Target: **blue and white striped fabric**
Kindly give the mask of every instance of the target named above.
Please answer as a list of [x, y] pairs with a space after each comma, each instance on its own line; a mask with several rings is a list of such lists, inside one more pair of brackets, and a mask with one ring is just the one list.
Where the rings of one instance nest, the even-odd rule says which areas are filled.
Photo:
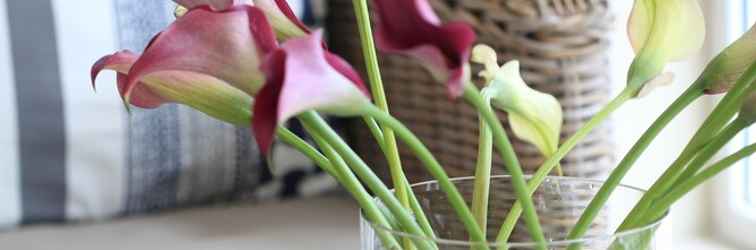
[[54, 0], [2, 0], [0, 4], [0, 228], [11, 228], [20, 224], [88, 219], [101, 219], [182, 206], [241, 199], [263, 200], [316, 194], [335, 186], [334, 181], [311, 165], [304, 157], [282, 145], [277, 145], [273, 157], [276, 167], [270, 173], [247, 128], [235, 128], [184, 107], [169, 104], [157, 110], [134, 110], [130, 116], [125, 111], [115, 89], [115, 77], [105, 73], [99, 80], [98, 93], [93, 93], [89, 84], [88, 71], [92, 63], [101, 56], [120, 49], [141, 50], [150, 38], [172, 20], [173, 4], [167, 0], [108, 0], [86, 1]]

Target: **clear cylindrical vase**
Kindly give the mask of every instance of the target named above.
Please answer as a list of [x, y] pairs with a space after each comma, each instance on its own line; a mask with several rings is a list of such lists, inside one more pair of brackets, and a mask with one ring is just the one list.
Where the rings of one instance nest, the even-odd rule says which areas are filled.
[[[567, 249], [579, 245], [582, 250], [655, 250], [654, 235], [662, 220], [644, 226], [623, 232], [614, 232], [620, 223], [644, 193], [642, 189], [622, 185], [616, 189], [584, 237], [576, 240], [567, 240], [568, 234], [603, 183], [599, 181], [579, 178], [563, 177], [548, 177], [538, 189], [532, 197], [547, 241], [546, 249], [551, 250]], [[412, 188], [432, 227], [436, 238], [431, 238], [419, 235], [412, 235], [374, 225], [361, 216], [361, 250], [390, 250], [383, 245], [375, 232], [382, 231], [396, 238], [399, 242], [424, 241], [440, 250], [471, 250], [473, 246], [483, 244], [470, 242], [465, 228], [448, 202], [445, 194], [435, 181], [414, 184]], [[488, 206], [488, 219], [486, 235], [490, 243], [486, 243], [490, 249], [528, 250], [543, 249], [531, 240], [524, 223], [521, 218], [506, 245], [494, 243], [504, 219], [516, 201], [509, 176], [493, 176], [490, 181], [490, 190]], [[474, 177], [452, 179], [456, 186], [470, 205], [474, 188]]]

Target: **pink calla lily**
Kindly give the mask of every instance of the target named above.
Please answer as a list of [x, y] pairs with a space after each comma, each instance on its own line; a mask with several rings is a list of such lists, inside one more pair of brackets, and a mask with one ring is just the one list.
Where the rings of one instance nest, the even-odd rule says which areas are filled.
[[278, 38], [282, 41], [292, 38], [304, 36], [310, 33], [309, 29], [296, 15], [289, 5], [286, 0], [173, 0], [179, 4], [176, 11], [176, 16], [183, 16], [187, 10], [198, 7], [207, 6], [213, 10], [224, 10], [240, 5], [253, 5], [262, 10], [273, 28]]
[[182, 6], [188, 9], [192, 9], [198, 7], [205, 6], [209, 6], [213, 10], [218, 11], [222, 11], [231, 8], [239, 0], [172, 0]]
[[338, 116], [351, 116], [361, 114], [366, 106], [371, 105], [369, 94], [358, 74], [348, 63], [339, 57], [325, 50], [322, 44], [322, 32], [318, 31], [305, 37], [291, 39], [270, 55], [262, 67], [268, 77], [265, 85], [258, 95], [253, 108], [254, 114], [252, 125], [258, 143], [262, 152], [267, 152], [272, 142], [276, 127], [299, 113], [310, 110], [315, 110]]
[[[184, 71], [160, 71], [144, 77], [142, 81], [134, 87], [130, 104], [142, 108], [149, 109], [156, 108], [165, 103], [182, 103], [217, 119], [237, 125], [247, 125], [252, 113], [249, 106], [253, 103], [253, 98], [247, 94], [219, 79], [208, 75]], [[128, 51], [122, 51], [103, 57], [92, 68], [92, 83], [94, 87], [96, 77], [102, 70], [109, 69], [117, 72], [117, 86], [119, 93], [123, 96], [125, 92], [128, 71], [138, 59], [138, 55]]]
[[296, 16], [294, 12], [285, 0], [252, 0], [255, 6], [263, 10], [274, 29], [277, 35], [280, 40], [285, 40], [306, 35], [310, 33], [309, 28]]
[[[95, 80], [100, 72], [105, 69], [109, 69], [117, 72], [117, 88], [122, 97], [126, 91], [125, 85], [126, 87], [127, 74], [134, 62], [138, 59], [139, 55], [127, 50], [124, 50], [113, 54], [105, 56], [96, 62], [93, 66], [91, 71], [92, 87], [96, 88]], [[149, 109], [158, 107], [167, 101], [165, 100], [150, 90], [144, 85], [140, 84], [133, 90], [134, 94], [134, 98], [131, 100], [131, 104], [138, 107]]]
[[185, 104], [216, 118], [235, 124], [248, 125], [251, 113], [252, 98], [262, 87], [266, 77], [260, 69], [261, 60], [278, 45], [262, 10], [248, 5], [236, 5], [222, 11], [215, 11], [205, 6], [195, 7], [155, 37], [147, 47], [141, 56], [125, 51], [103, 57], [92, 68], [92, 83], [100, 71], [108, 69], [118, 72], [118, 89], [125, 102], [141, 108], [154, 108], [166, 102], [173, 102]]
[[470, 25], [460, 22], [451, 22], [443, 25], [426, 0], [374, 0], [377, 13], [376, 41], [378, 48], [385, 52], [404, 54], [421, 60], [425, 66], [438, 81], [447, 83], [450, 95], [455, 98], [462, 94], [464, 84], [470, 77], [469, 61], [472, 46], [477, 37]]
[[259, 70], [260, 58], [276, 47], [276, 41], [263, 13], [259, 9], [246, 5], [239, 5], [221, 12], [214, 11], [201, 7], [193, 9], [176, 21], [153, 39], [145, 50], [144, 54], [135, 62], [128, 74], [128, 80], [126, 86], [125, 98], [128, 103], [130, 96], [130, 91], [139, 81], [143, 77], [151, 73], [168, 70], [173, 71], [187, 71], [211, 75], [227, 82], [233, 86], [253, 96], [261, 88], [264, 81], [264, 77]]

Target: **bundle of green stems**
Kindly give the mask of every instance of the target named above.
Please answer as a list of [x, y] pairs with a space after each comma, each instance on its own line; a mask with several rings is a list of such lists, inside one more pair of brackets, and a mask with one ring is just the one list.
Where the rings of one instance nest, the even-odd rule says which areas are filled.
[[[439, 249], [435, 243], [422, 238], [435, 238], [434, 231], [403, 172], [397, 146], [397, 139], [404, 143], [418, 158], [435, 179], [467, 230], [471, 242], [487, 242], [486, 235], [489, 193], [493, 152], [500, 154], [518, 200], [504, 220], [495, 240], [496, 244], [504, 249], [517, 223], [522, 215], [533, 242], [545, 249], [546, 241], [531, 196], [539, 186], [559, 165], [560, 161], [591, 132], [624, 104], [636, 98], [664, 65], [649, 66], [644, 64], [653, 54], [640, 52], [631, 67], [627, 86], [601, 110], [572, 135], [561, 141], [555, 151], [549, 154], [533, 176], [527, 181], [508, 136], [491, 105], [491, 98], [470, 82], [464, 85], [463, 99], [478, 111], [480, 119], [480, 135], [479, 154], [475, 176], [475, 188], [471, 204], [467, 204], [440, 164], [431, 153], [411, 131], [389, 113], [370, 24], [367, 0], [353, 0], [372, 94], [375, 105], [366, 110], [363, 119], [387, 159], [394, 190], [390, 190], [371, 169], [325, 121], [318, 113], [311, 111], [298, 115], [299, 120], [313, 138], [317, 149], [281, 126], [278, 130], [278, 137], [303, 152], [347, 189], [357, 200], [365, 215], [374, 225], [423, 237], [400, 239], [384, 230], [377, 231], [379, 238], [387, 249]], [[712, 164], [706, 165], [721, 149], [741, 131], [749, 127], [754, 121], [750, 115], [739, 112], [745, 101], [756, 88], [756, 64], [749, 63], [741, 74], [675, 160], [634, 207], [617, 230], [619, 232], [643, 226], [660, 219], [673, 204], [696, 187], [756, 151], [756, 145], [750, 145]], [[714, 83], [721, 80], [714, 60], [712, 64], [648, 128], [614, 169], [570, 232], [567, 239], [578, 239], [584, 235], [611, 195], [634, 164], [664, 128], [687, 107], [705, 95]], [[489, 249], [488, 244], [476, 244], [473, 249]], [[570, 249], [579, 249], [580, 245], [573, 245]]]

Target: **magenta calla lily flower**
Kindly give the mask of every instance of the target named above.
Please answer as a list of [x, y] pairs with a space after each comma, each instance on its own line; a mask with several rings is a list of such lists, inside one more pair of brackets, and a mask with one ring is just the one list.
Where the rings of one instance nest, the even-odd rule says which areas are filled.
[[265, 78], [258, 69], [262, 58], [277, 46], [271, 29], [262, 11], [254, 7], [246, 5], [239, 5], [227, 10], [218, 12], [201, 7], [190, 10], [187, 14], [178, 19], [150, 42], [144, 53], [129, 71], [125, 94], [126, 102], [130, 96], [130, 91], [141, 78], [151, 73], [168, 70], [173, 71], [187, 71], [211, 75], [227, 82], [233, 86], [253, 96], [261, 88]]
[[291, 38], [304, 36], [310, 33], [309, 29], [296, 15], [289, 5], [286, 0], [173, 0], [183, 8], [177, 9], [177, 16], [183, 16], [188, 9], [206, 6], [213, 10], [220, 11], [228, 9], [240, 5], [253, 5], [262, 10], [265, 14], [279, 39], [283, 41]]
[[216, 11], [206, 6], [201, 6], [193, 8], [177, 20], [152, 40], [141, 56], [128, 52], [119, 52], [100, 59], [92, 68], [93, 80], [101, 70], [108, 69], [118, 71], [118, 89], [125, 102], [143, 108], [154, 108], [165, 102], [175, 102], [185, 104], [216, 118], [235, 124], [248, 125], [251, 114], [250, 106], [253, 98], [262, 87], [266, 79], [260, 67], [263, 58], [277, 47], [274, 34], [262, 10], [248, 5], [236, 5], [224, 10]]
[[240, 0], [173, 0], [178, 4], [188, 9], [191, 9], [202, 6], [209, 6], [212, 10], [219, 11], [225, 10], [231, 8], [235, 3]]
[[266, 153], [272, 143], [276, 127], [299, 113], [310, 110], [315, 110], [338, 116], [352, 116], [362, 114], [365, 107], [371, 105], [369, 94], [357, 72], [343, 59], [325, 50], [322, 44], [322, 32], [318, 31], [305, 37], [291, 39], [270, 55], [262, 67], [268, 77], [265, 85], [258, 95], [253, 108], [254, 114], [252, 125], [255, 136], [262, 152]]
[[[113, 70], [117, 72], [117, 88], [122, 97], [126, 91], [126, 86], [127, 74], [133, 64], [138, 59], [139, 55], [127, 50], [124, 50], [113, 54], [105, 56], [96, 62], [93, 66], [91, 70], [92, 87], [96, 88], [95, 80], [101, 71], [105, 69]], [[132, 105], [142, 108], [149, 109], [158, 107], [167, 101], [150, 90], [145, 85], [141, 84], [134, 87], [134, 97], [131, 101]]]
[[[220, 120], [237, 125], [247, 125], [252, 114], [249, 106], [253, 103], [253, 98], [247, 94], [212, 76], [190, 72], [174, 71], [162, 71], [145, 76], [142, 82], [134, 87], [130, 104], [142, 108], [149, 109], [156, 108], [165, 103], [182, 103]], [[94, 87], [96, 77], [103, 69], [109, 69], [117, 72], [117, 85], [119, 93], [123, 96], [126, 90], [126, 84], [128, 71], [140, 56], [125, 50], [104, 57], [96, 62], [92, 69], [92, 83]]]
[[304, 36], [310, 33], [309, 28], [296, 16], [294, 12], [285, 0], [252, 0], [255, 6], [263, 10], [274, 29], [279, 39], [284, 40]]
[[468, 24], [460, 22], [451, 22], [443, 25], [426, 0], [374, 0], [377, 13], [376, 42], [378, 47], [384, 52], [404, 54], [419, 59], [437, 80], [446, 83], [451, 97], [457, 97], [462, 94], [464, 84], [470, 79], [470, 73], [468, 61], [470, 57], [472, 46], [476, 38], [474, 31]]

